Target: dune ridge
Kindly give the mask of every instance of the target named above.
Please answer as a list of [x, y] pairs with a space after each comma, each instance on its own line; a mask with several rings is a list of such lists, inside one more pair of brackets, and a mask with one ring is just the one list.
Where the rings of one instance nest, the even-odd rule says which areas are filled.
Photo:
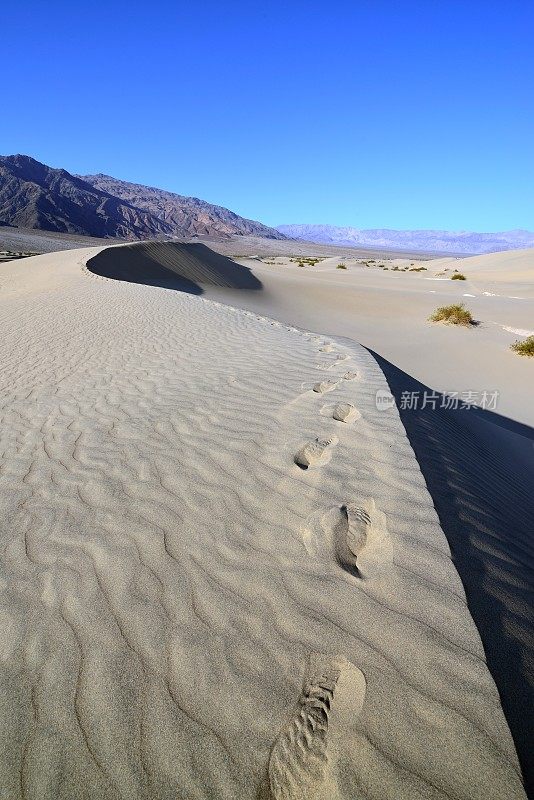
[[195, 294], [203, 294], [203, 286], [238, 289], [257, 290], [263, 286], [248, 267], [239, 265], [227, 257], [217, 253], [202, 243], [187, 243], [150, 241], [102, 248], [86, 262], [87, 269], [97, 275], [123, 281], [177, 289]]
[[[197, 296], [209, 280], [240, 287], [245, 272], [225, 272], [189, 257], [180, 263], [177, 288], [188, 282], [197, 288], [186, 293], [95, 274], [95, 257], [104, 252], [107, 266], [134, 253], [145, 259], [146, 245], [54, 253], [3, 267], [0, 279], [1, 364], [0, 521], [2, 536], [1, 668], [0, 781], [9, 798], [290, 798], [453, 798], [457, 800], [524, 798], [517, 756], [449, 548], [398, 413], [383, 415], [376, 409], [375, 392], [389, 388], [376, 360], [360, 345], [323, 336]], [[307, 442], [328, 441], [329, 459], [304, 470], [294, 459]], [[288, 744], [305, 729], [314, 730], [314, 758], [304, 766]], [[334, 387], [327, 394], [313, 391], [326, 369]], [[158, 265], [174, 256], [167, 250], [147, 253]], [[346, 422], [335, 417], [340, 406], [355, 410]], [[306, 728], [294, 721], [302, 711]]]

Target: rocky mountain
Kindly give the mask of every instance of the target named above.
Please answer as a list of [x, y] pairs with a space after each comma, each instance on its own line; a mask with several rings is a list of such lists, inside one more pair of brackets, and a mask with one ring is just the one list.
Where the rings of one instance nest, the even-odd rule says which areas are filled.
[[194, 198], [187, 198], [157, 189], [130, 184], [102, 175], [83, 177], [70, 174], [67, 170], [51, 168], [27, 155], [0, 156], [0, 224], [103, 238], [140, 239], [155, 238], [189, 238], [195, 235], [215, 235], [248, 234], [277, 239], [287, 238], [281, 233], [261, 224], [243, 218], [228, 210]]
[[478, 254], [534, 247], [534, 233], [524, 230], [517, 230], [495, 233], [482, 233], [462, 231], [454, 232], [435, 230], [358, 229], [353, 227], [341, 227], [326, 225], [313, 225], [295, 224], [278, 226], [277, 230], [292, 238], [324, 244], [359, 247], [431, 252], [438, 252], [460, 254]]
[[150, 213], [96, 188], [62, 169], [53, 169], [25, 155], [0, 157], [0, 221], [20, 227], [41, 229], [58, 232], [81, 234], [98, 237], [143, 238], [172, 234], [171, 227]]
[[80, 176], [79, 177], [96, 188], [112, 195], [132, 205], [146, 210], [167, 224], [176, 232], [185, 231], [187, 236], [202, 235], [254, 235], [267, 238], [282, 239], [286, 238], [281, 232], [257, 222], [244, 218], [225, 208], [211, 204], [197, 198], [184, 196], [152, 187], [122, 181], [103, 174]]

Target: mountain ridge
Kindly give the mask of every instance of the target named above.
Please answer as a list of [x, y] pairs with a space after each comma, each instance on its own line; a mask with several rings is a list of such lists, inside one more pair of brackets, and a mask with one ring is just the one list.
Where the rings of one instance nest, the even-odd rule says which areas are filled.
[[9, 156], [0, 156], [0, 224], [32, 229], [97, 237], [136, 240], [152, 238], [176, 238], [185, 239], [197, 236], [227, 236], [251, 234], [274, 239], [286, 239], [283, 234], [258, 222], [246, 219], [225, 208], [211, 204], [197, 198], [190, 198], [139, 184], [132, 184], [101, 174], [87, 177], [72, 174], [61, 168], [53, 168], [27, 155], [18, 154]]
[[534, 247], [534, 233], [520, 229], [494, 233], [483, 233], [468, 231], [450, 231], [418, 229], [414, 230], [376, 229], [359, 229], [354, 227], [313, 224], [278, 225], [276, 229], [291, 238], [325, 244], [366, 247], [379, 247], [430, 252], [435, 251], [471, 255]]
[[187, 196], [154, 187], [121, 180], [101, 173], [94, 175], [77, 176], [94, 187], [107, 192], [125, 201], [149, 211], [167, 224], [182, 229], [189, 235], [230, 235], [234, 234], [243, 235], [249, 234], [263, 236], [267, 238], [287, 238], [274, 229], [255, 221], [245, 218], [226, 208], [209, 203], [196, 197]]
[[0, 156], [0, 221], [22, 227], [108, 238], [142, 238], [146, 233], [154, 236], [171, 234], [170, 227], [141, 209], [136, 208], [103, 191], [98, 190], [61, 168], [52, 168], [28, 156], [16, 155], [12, 156]]

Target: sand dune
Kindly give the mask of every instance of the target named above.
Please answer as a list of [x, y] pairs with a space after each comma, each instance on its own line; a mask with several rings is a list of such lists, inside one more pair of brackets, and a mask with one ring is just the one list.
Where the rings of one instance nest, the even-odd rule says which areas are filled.
[[[347, 270], [336, 269], [340, 259], [326, 259], [314, 267], [300, 268], [285, 257], [274, 265], [248, 259], [239, 260], [262, 282], [264, 291], [242, 297], [240, 302], [248, 308], [278, 317], [299, 326], [309, 326], [328, 334], [346, 336], [368, 346], [425, 384], [444, 392], [500, 389], [498, 412], [518, 422], [534, 426], [534, 405], [528, 388], [534, 389], [532, 364], [510, 352], [510, 344], [518, 338], [517, 330], [528, 332], [534, 328], [534, 291], [532, 277], [533, 251], [520, 251], [510, 258], [516, 272], [509, 270], [508, 254], [493, 254], [460, 260], [449, 259], [424, 262], [427, 270], [417, 273], [392, 271], [394, 266], [409, 266], [411, 262], [405, 260], [381, 261], [389, 264], [389, 271], [382, 271], [376, 264], [368, 268], [354, 259], [344, 259]], [[466, 337], [465, 331], [430, 324], [427, 319], [437, 306], [463, 302], [481, 324]], [[231, 303], [237, 302], [232, 292], [214, 286], [206, 296]], [[467, 281], [451, 281], [454, 268], [465, 272]], [[500, 255], [504, 260], [500, 271], [495, 267]]]
[[[403, 419], [453, 552], [454, 560], [468, 593], [469, 606], [477, 624], [533, 796], [534, 792], [534, 628], [532, 616], [534, 597], [533, 505], [531, 488], [534, 483], [534, 374], [530, 360], [516, 357], [509, 344], [532, 329], [534, 294], [532, 279], [532, 251], [486, 255], [470, 259], [425, 262], [426, 270], [418, 273], [392, 271], [411, 266], [409, 261], [397, 259], [366, 265], [353, 259], [343, 259], [348, 270], [337, 270], [338, 259], [325, 259], [312, 268], [300, 268], [286, 258], [276, 258], [276, 265], [247, 261], [264, 286], [262, 293], [240, 295], [239, 302], [249, 308], [277, 315], [280, 319], [362, 342], [379, 357], [399, 408], [408, 397]], [[427, 317], [438, 305], [465, 302], [480, 323], [472, 332], [430, 324]], [[499, 392], [495, 409], [478, 412], [439, 408], [442, 391], [447, 396], [473, 391], [476, 395], [498, 388]], [[421, 401], [425, 394], [439, 397], [437, 409], [410, 407], [408, 398], [414, 395]], [[237, 302], [233, 294], [213, 288], [208, 295]], [[466, 273], [467, 281], [451, 281], [450, 277], [459, 266]], [[389, 271], [380, 270], [378, 264], [389, 265]]]
[[[275, 302], [274, 284], [201, 248], [140, 245], [49, 254], [2, 267], [0, 272], [1, 378], [0, 498], [2, 541], [0, 783], [7, 798], [236, 798], [351, 800], [357, 797], [509, 800], [525, 797], [514, 746], [450, 550], [420, 468], [396, 410], [386, 414], [376, 408], [376, 392], [389, 387], [373, 355], [349, 339], [324, 336], [204, 297], [239, 298], [242, 304]], [[141, 276], [186, 292], [132, 282]], [[313, 391], [328, 381], [330, 391]]]
[[201, 243], [146, 242], [103, 248], [88, 260], [87, 269], [95, 274], [105, 277], [142, 284], [172, 288], [195, 294], [202, 294], [202, 286], [216, 286], [225, 288], [254, 290], [261, 289], [261, 283], [252, 273], [248, 267], [239, 265], [225, 256], [217, 253]]
[[455, 259], [440, 259], [434, 262], [433, 268], [450, 267], [455, 268], [459, 266], [463, 272], [477, 280], [484, 280], [502, 283], [525, 283], [531, 286], [534, 279], [534, 249], [522, 249], [469, 257], [464, 259], [459, 262]]

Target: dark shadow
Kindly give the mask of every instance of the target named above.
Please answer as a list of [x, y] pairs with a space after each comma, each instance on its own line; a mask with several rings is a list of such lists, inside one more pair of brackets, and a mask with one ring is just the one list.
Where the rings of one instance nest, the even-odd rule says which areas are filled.
[[[534, 798], [534, 644], [533, 621], [534, 587], [534, 451], [530, 451], [534, 438], [534, 430], [490, 411], [431, 409], [402, 410], [403, 392], [432, 392], [430, 388], [414, 379], [374, 352], [369, 350], [384, 372], [451, 549], [454, 563], [464, 585], [469, 609], [481, 636], [489, 668], [499, 691], [504, 712], [516, 746], [529, 798]], [[521, 451], [522, 459], [515, 457], [514, 450], [517, 446]], [[503, 429], [515, 435], [506, 440]]]
[[189, 243], [148, 241], [106, 248], [87, 261], [87, 268], [92, 272], [103, 277], [141, 284], [168, 288], [199, 295], [204, 291], [202, 287], [207, 285], [246, 290], [258, 290], [262, 288], [262, 284], [247, 267], [238, 264], [227, 257], [217, 253], [201, 243]]

